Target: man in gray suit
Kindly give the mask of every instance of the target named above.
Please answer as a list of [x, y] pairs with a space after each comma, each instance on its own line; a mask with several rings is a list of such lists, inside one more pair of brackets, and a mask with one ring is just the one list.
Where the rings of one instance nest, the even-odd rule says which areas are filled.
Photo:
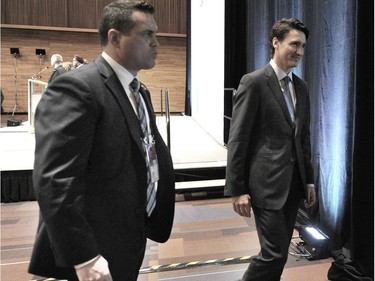
[[63, 74], [67, 72], [63, 65], [63, 57], [59, 54], [53, 54], [51, 57], [51, 66], [55, 67], [54, 68], [52, 72], [48, 81], [48, 83], [51, 83], [54, 79]]
[[313, 170], [310, 160], [311, 156], [310, 139], [310, 109], [307, 83], [292, 73], [291, 69], [297, 65], [303, 54], [309, 32], [307, 28], [297, 19], [291, 18], [281, 20], [275, 23], [272, 29], [270, 39], [270, 45], [272, 56], [270, 63], [263, 68], [245, 75], [241, 80], [235, 99], [229, 137], [228, 150], [225, 194], [231, 196], [235, 212], [244, 217], [251, 217], [251, 208], [254, 214], [261, 250], [259, 254], [251, 260], [249, 267], [241, 280], [279, 281], [288, 256], [288, 250], [300, 202], [303, 197], [307, 208], [315, 203], [316, 195], [313, 179]]
[[154, 7], [142, 1], [123, 1], [112, 3], [105, 7], [99, 28], [100, 40], [103, 52], [93, 63], [58, 77], [49, 85], [37, 108], [35, 121], [36, 146], [33, 182], [40, 209], [40, 222], [28, 272], [41, 276], [67, 280], [79, 280], [136, 281], [144, 257], [147, 237], [158, 242], [166, 242], [170, 236], [174, 214], [174, 170], [169, 151], [158, 131], [149, 91], [135, 79], [139, 70], [153, 68], [159, 44], [156, 38], [157, 26], [154, 19]]

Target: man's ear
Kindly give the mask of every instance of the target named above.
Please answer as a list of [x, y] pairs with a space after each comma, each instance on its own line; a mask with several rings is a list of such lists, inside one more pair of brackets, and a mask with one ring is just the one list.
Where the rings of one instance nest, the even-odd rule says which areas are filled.
[[116, 47], [119, 45], [120, 40], [120, 36], [121, 36], [120, 32], [114, 29], [110, 29], [108, 32], [108, 42], [112, 45]]
[[272, 44], [275, 49], [276, 49], [277, 46], [279, 42], [277, 38], [278, 37], [274, 37], [272, 40]]

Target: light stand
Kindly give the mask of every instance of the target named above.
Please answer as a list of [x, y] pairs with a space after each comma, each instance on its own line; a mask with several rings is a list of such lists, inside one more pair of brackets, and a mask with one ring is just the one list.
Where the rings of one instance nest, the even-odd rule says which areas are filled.
[[48, 67], [44, 69], [42, 69], [42, 57], [46, 55], [45, 49], [36, 49], [35, 52], [35, 54], [39, 56], [40, 67], [40, 71], [36, 74], [36, 77], [34, 74], [33, 79], [36, 79], [41, 80], [42, 76], [40, 75], [43, 71], [47, 69]]
[[17, 62], [16, 60], [19, 55], [20, 55], [19, 48], [10, 48], [10, 53], [13, 55], [14, 61], [15, 77], [14, 92], [15, 103], [12, 110], [12, 116], [14, 116], [14, 113], [17, 111], [21, 111], [22, 109], [18, 102], [18, 96], [17, 89], [18, 79]]

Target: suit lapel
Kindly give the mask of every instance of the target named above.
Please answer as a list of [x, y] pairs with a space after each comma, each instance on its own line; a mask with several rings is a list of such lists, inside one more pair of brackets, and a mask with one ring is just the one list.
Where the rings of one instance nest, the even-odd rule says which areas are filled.
[[115, 97], [119, 104], [126, 121], [131, 134], [136, 143], [140, 151], [143, 155], [143, 149], [141, 141], [141, 133], [139, 121], [130, 102], [126, 93], [122, 86], [122, 85], [118, 78], [111, 68], [101, 55], [96, 61], [100, 72], [106, 78], [105, 83], [111, 94]]
[[153, 106], [152, 107], [150, 93], [147, 88], [143, 83], [141, 83], [140, 92], [140, 93], [142, 97], [145, 102], [147, 110], [149, 116], [149, 120], [151, 129], [151, 134], [154, 134], [155, 132], [155, 128], [156, 124], [155, 122]]
[[273, 93], [280, 106], [282, 111], [283, 111], [285, 117], [292, 128], [295, 126], [292, 121], [288, 109], [286, 102], [277, 77], [271, 65], [270, 64], [266, 66], [265, 70], [265, 74], [267, 78], [267, 81], [268, 85]]

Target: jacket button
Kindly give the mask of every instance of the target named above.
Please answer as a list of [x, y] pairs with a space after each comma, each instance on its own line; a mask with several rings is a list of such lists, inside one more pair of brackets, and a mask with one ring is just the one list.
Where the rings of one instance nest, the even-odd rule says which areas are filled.
[[290, 162], [294, 163], [295, 162], [295, 158], [294, 157], [290, 157]]

